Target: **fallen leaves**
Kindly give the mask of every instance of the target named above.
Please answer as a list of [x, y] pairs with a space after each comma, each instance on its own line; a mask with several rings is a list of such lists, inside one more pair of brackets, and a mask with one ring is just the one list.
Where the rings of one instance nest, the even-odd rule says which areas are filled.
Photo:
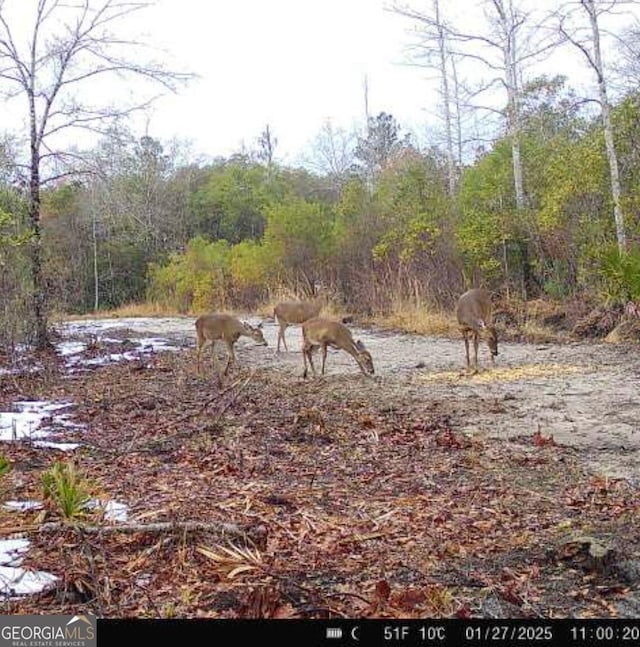
[[489, 383], [496, 382], [514, 382], [536, 378], [553, 377], [580, 372], [584, 372], [584, 367], [561, 364], [550, 364], [522, 364], [513, 367], [501, 366], [496, 366], [492, 368], [483, 369], [473, 374], [462, 373], [454, 371], [430, 372], [419, 375], [418, 379], [423, 382], [457, 382], [468, 379], [477, 382]]
[[253, 550], [246, 546], [239, 546], [231, 544], [227, 546], [217, 544], [212, 548], [200, 545], [196, 547], [196, 551], [210, 560], [214, 562], [216, 571], [221, 575], [231, 580], [241, 574], [263, 568], [262, 557], [258, 550]]
[[[632, 523], [640, 507], [636, 489], [626, 482], [586, 476], [578, 456], [539, 433], [523, 444], [470, 438], [459, 431], [453, 412], [389, 391], [356, 376], [303, 383], [295, 377], [264, 370], [241, 375], [222, 391], [195, 377], [191, 366], [180, 357], [156, 357], [143, 372], [113, 365], [58, 386], [61, 395], [76, 400], [75, 419], [91, 422], [87, 430], [74, 432], [86, 445], [78, 453], [83, 470], [106, 493], [127, 502], [132, 512], [130, 532], [87, 532], [83, 544], [74, 532], [61, 528], [38, 534], [33, 512], [0, 516], [0, 528], [28, 527], [34, 546], [28, 557], [36, 568], [65, 574], [72, 597], [59, 594], [8, 602], [9, 613], [71, 613], [87, 602], [107, 616], [161, 615], [165, 609], [179, 617], [482, 617], [489, 595], [520, 615], [615, 614], [614, 596], [628, 595], [631, 587], [597, 577], [584, 581], [586, 563], [576, 545], [554, 553], [559, 534], [579, 530], [586, 536], [599, 537], [598, 528], [635, 542]], [[40, 473], [49, 465], [31, 446], [10, 444], [6, 456], [21, 467], [12, 483], [20, 496], [37, 497]], [[249, 541], [219, 530], [240, 528]]]
[[535, 446], [539, 447], [552, 446], [556, 445], [555, 441], [552, 435], [547, 437], [543, 436], [539, 428], [532, 436], [532, 441]]

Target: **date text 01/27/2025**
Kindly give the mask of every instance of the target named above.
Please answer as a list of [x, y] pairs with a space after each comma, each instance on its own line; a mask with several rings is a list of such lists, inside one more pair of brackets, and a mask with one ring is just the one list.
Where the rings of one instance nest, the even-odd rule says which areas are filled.
[[382, 627], [382, 640], [387, 644], [397, 643], [406, 644], [430, 644], [444, 646], [453, 644], [460, 645], [466, 644], [479, 646], [494, 643], [512, 644], [565, 645], [600, 645], [608, 647], [616, 645], [640, 645], [640, 622], [636, 620], [615, 620], [599, 619], [583, 620], [555, 619], [546, 622], [492, 621], [454, 623], [446, 622], [417, 622], [386, 624]]

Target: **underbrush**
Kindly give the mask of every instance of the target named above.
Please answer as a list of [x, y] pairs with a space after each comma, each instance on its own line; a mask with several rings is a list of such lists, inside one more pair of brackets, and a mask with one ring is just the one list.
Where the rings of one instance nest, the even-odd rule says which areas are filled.
[[[622, 306], [597, 307], [587, 300], [557, 301], [542, 299], [526, 301], [513, 299], [494, 303], [494, 320], [501, 338], [505, 340], [538, 343], [562, 342], [586, 337], [603, 338], [614, 328], [624, 314]], [[448, 310], [438, 306], [412, 301], [398, 301], [394, 303], [390, 312], [366, 314], [345, 311], [335, 300], [328, 298], [321, 312], [322, 316], [342, 320], [349, 324], [375, 326], [417, 334], [438, 337], [459, 337], [459, 331], [454, 309]], [[155, 302], [130, 303], [117, 309], [106, 310], [93, 314], [71, 316], [57, 315], [53, 320], [72, 319], [150, 317], [194, 317], [204, 313], [191, 311], [183, 313], [168, 309]], [[305, 300], [291, 291], [280, 290], [269, 301], [257, 306], [253, 312], [240, 308], [234, 309], [224, 308], [220, 311], [233, 313], [240, 317], [253, 316], [269, 320], [273, 319], [274, 308], [278, 302], [286, 300]]]

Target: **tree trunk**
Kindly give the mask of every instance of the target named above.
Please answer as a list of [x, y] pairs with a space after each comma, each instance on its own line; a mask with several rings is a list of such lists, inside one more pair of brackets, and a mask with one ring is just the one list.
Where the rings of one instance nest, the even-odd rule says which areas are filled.
[[36, 350], [45, 350], [51, 346], [48, 333], [46, 290], [42, 269], [42, 241], [40, 211], [41, 206], [40, 187], [40, 160], [34, 94], [30, 93], [29, 97], [30, 111], [30, 175], [28, 212], [30, 221], [32, 236], [30, 244], [33, 307], [35, 331], [35, 344]]
[[454, 86], [455, 107], [456, 127], [457, 163], [460, 168], [462, 167], [463, 153], [462, 119], [462, 110], [460, 96], [460, 86], [458, 82], [457, 69], [455, 58], [453, 56], [451, 60], [452, 78]]
[[454, 160], [451, 109], [451, 102], [447, 69], [447, 55], [446, 38], [440, 15], [439, 0], [433, 0], [435, 19], [435, 23], [438, 33], [438, 49], [443, 101], [445, 123], [446, 141], [446, 150], [449, 197], [455, 196], [456, 178], [456, 172]]
[[599, 96], [601, 107], [601, 111], [606, 149], [610, 172], [610, 179], [612, 196], [614, 207], [614, 218], [618, 248], [621, 254], [626, 251], [626, 237], [623, 214], [621, 206], [621, 189], [617, 156], [615, 148], [606, 83], [600, 45], [600, 34], [596, 9], [593, 0], [582, 0], [582, 3], [589, 15], [593, 38], [594, 56], [593, 65], [597, 74]]
[[507, 84], [508, 104], [508, 129], [511, 141], [513, 174], [514, 174], [514, 186], [517, 212], [521, 212], [524, 208], [525, 204], [522, 164], [520, 150], [520, 114], [516, 46], [512, 12], [510, 2], [509, 15], [501, 14], [506, 37], [504, 54]]
[[97, 312], [99, 307], [99, 284], [98, 261], [98, 253], [96, 223], [96, 217], [95, 210], [92, 210], [92, 220], [93, 254], [94, 291], [94, 312]]

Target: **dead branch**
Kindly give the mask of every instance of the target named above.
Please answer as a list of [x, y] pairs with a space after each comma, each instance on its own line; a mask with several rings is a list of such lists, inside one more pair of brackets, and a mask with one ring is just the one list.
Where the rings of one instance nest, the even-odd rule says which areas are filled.
[[[3, 530], [1, 534], [32, 533], [42, 533], [46, 534], [63, 532], [69, 529], [88, 534], [107, 534], [122, 533], [126, 534], [143, 533], [169, 533], [177, 531], [184, 532], [195, 532], [200, 531], [217, 533], [224, 536], [229, 535], [240, 538], [250, 538], [252, 534], [249, 528], [245, 530], [236, 524], [217, 522], [183, 521], [185, 522], [172, 521], [174, 522], [159, 522], [147, 524], [126, 523], [95, 525], [82, 523], [48, 522], [38, 525], [14, 528]], [[257, 534], [254, 528], [253, 535]]]

